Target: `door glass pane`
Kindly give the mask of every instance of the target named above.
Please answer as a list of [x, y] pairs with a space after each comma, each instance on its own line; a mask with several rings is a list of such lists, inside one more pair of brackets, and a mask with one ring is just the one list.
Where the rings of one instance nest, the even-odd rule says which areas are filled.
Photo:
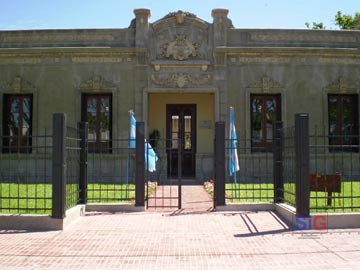
[[191, 150], [192, 146], [191, 141], [191, 115], [187, 115], [185, 116], [184, 117], [184, 121], [185, 125], [184, 130], [184, 149], [187, 150]]
[[343, 115], [342, 113], [343, 119], [342, 131], [341, 135], [343, 136], [343, 144], [350, 145], [351, 145], [352, 141], [353, 127], [354, 122], [353, 121], [353, 113], [352, 97], [348, 96], [349, 97], [343, 97], [342, 100]]
[[100, 100], [100, 105], [101, 103], [100, 110], [100, 136], [101, 136], [100, 140], [109, 140], [110, 138], [110, 102], [109, 97], [102, 97]]
[[171, 128], [172, 126], [172, 147], [173, 149], [177, 149], [178, 147], [178, 142], [179, 124], [179, 115], [172, 115], [172, 123]]
[[328, 105], [329, 126], [329, 135], [336, 135], [338, 132], [337, 122], [338, 106], [338, 101], [337, 97], [333, 96], [329, 96]]
[[97, 101], [95, 97], [87, 97], [87, 119], [89, 129], [88, 138], [90, 140], [96, 140], [96, 115]]
[[251, 128], [252, 126], [252, 138], [253, 142], [261, 142], [262, 140], [261, 123], [262, 125], [262, 113], [263, 107], [262, 109], [261, 99], [255, 98], [253, 98], [252, 101], [251, 107], [252, 111], [252, 115], [251, 117], [252, 123]]
[[22, 129], [22, 135], [25, 136], [29, 136], [31, 116], [31, 101], [30, 97], [24, 97], [23, 100], [23, 110]]
[[8, 123], [10, 134], [8, 135], [13, 136], [19, 136], [20, 120], [20, 110], [19, 105], [20, 107], [20, 102], [19, 97], [15, 96], [13, 97], [11, 97], [10, 106], [10, 115]]
[[268, 140], [272, 140], [272, 134], [273, 136], [272, 128], [272, 124], [276, 119], [276, 99], [273, 97], [266, 99], [266, 139]]

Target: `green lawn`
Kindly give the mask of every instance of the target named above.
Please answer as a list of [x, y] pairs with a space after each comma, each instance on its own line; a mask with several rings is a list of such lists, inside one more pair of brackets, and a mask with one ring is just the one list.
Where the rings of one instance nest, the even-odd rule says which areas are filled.
[[[310, 197], [310, 209], [312, 213], [335, 212], [360, 212], [360, 182], [343, 182], [341, 193], [333, 193], [332, 205], [328, 206], [327, 203], [327, 192], [311, 192]], [[226, 197], [227, 201], [232, 203], [257, 202], [273, 202], [273, 184], [268, 184], [264, 183], [262, 184], [235, 184], [226, 184]], [[289, 205], [295, 206], [295, 184], [285, 183], [284, 185], [285, 195], [285, 200]]]
[[[0, 213], [21, 214], [43, 214], [50, 215], [52, 207], [52, 184], [14, 184], [0, 183]], [[88, 184], [88, 203], [115, 203], [133, 201], [135, 198], [135, 184], [129, 184], [127, 190], [125, 184]], [[76, 204], [76, 199], [77, 185], [69, 184], [66, 187], [67, 193], [74, 192], [74, 196], [71, 198], [67, 198], [66, 204], [70, 207]]]
[[258, 184], [238, 184], [240, 183], [235, 184], [227, 183], [225, 188], [226, 190], [226, 200], [232, 203], [257, 202], [272, 202], [274, 194], [273, 189], [273, 184], [264, 184], [266, 183]]
[[[0, 186], [0, 213], [23, 214], [51, 214], [52, 202], [52, 184], [8, 184], [2, 183]], [[342, 193], [333, 193], [333, 197], [331, 206], [327, 206], [327, 193], [323, 192], [311, 192], [310, 208], [312, 213], [320, 212], [360, 212], [360, 182], [342, 182]], [[125, 184], [88, 184], [88, 203], [133, 203], [135, 196], [135, 185], [130, 183], [127, 189]], [[263, 202], [272, 202], [274, 194], [273, 191], [273, 184], [267, 183], [261, 184], [226, 184], [226, 199], [228, 203]], [[290, 193], [295, 193], [295, 188], [294, 184], [285, 184], [285, 201], [295, 207], [295, 196]], [[69, 183], [66, 190], [76, 192], [77, 186]], [[156, 185], [149, 185], [149, 194], [154, 191]], [[67, 200], [67, 205], [75, 205], [76, 201], [71, 201]]]

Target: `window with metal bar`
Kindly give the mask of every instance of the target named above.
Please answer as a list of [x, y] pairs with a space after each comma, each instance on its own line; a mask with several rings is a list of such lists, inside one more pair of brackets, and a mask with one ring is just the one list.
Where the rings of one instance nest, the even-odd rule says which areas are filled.
[[251, 144], [252, 152], [268, 152], [272, 151], [272, 125], [273, 121], [281, 121], [281, 94], [272, 95], [268, 94], [254, 94], [250, 96], [251, 118]]
[[358, 117], [358, 94], [328, 94], [328, 110], [329, 132], [329, 138], [330, 152], [359, 152], [359, 147], [358, 145], [359, 141], [358, 134], [359, 136]]
[[112, 121], [112, 94], [83, 94], [82, 101], [82, 121], [88, 122], [89, 131], [88, 134], [88, 144], [89, 152], [102, 153], [111, 153]]
[[32, 94], [4, 94], [3, 117], [3, 153], [31, 153], [32, 137], [32, 101], [33, 97]]

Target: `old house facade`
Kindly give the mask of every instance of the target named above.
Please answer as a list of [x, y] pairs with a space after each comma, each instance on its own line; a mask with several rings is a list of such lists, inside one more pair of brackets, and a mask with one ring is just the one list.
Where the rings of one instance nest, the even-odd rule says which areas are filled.
[[[0, 31], [0, 105], [1, 130], [4, 137], [1, 146], [2, 153], [9, 155], [22, 152], [17, 146], [33, 144], [25, 137], [38, 134], [52, 126], [52, 112], [63, 112], [67, 113], [69, 125], [74, 126], [81, 120], [89, 122], [89, 135], [94, 151], [102, 151], [103, 144], [115, 138], [127, 138], [129, 131], [129, 110], [134, 110], [137, 121], [145, 121], [146, 136], [156, 131], [161, 138], [173, 141], [173, 148], [177, 147], [175, 142], [178, 137], [183, 140], [182, 177], [201, 179], [213, 176], [214, 126], [216, 121], [228, 121], [229, 107], [235, 107], [235, 123], [241, 143], [250, 150], [239, 157], [244, 160], [249, 156], [260, 156], [259, 166], [265, 166], [269, 158], [265, 153], [271, 151], [272, 121], [281, 119], [285, 126], [293, 125], [295, 113], [305, 112], [311, 115], [311, 126], [320, 125], [326, 134], [348, 134], [348, 146], [359, 144], [350, 136], [358, 135], [359, 117], [360, 63], [360, 31], [253, 29], [234, 29], [226, 9], [214, 9], [212, 13], [213, 21], [207, 22], [193, 14], [181, 11], [170, 13], [154, 23], [149, 23], [150, 9], [135, 9], [135, 18], [126, 29], [113, 29]], [[171, 176], [171, 165], [171, 161], [167, 166], [167, 175]]]

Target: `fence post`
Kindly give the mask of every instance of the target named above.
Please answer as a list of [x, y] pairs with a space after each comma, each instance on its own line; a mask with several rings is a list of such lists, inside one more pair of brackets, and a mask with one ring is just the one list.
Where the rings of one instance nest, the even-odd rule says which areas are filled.
[[214, 163], [215, 169], [215, 173], [214, 194], [214, 207], [222, 205], [225, 205], [225, 121], [218, 121], [215, 125], [215, 165]]
[[145, 154], [145, 145], [144, 126], [144, 122], [136, 122], [136, 155], [135, 159], [136, 159], [135, 192], [135, 206], [144, 206], [145, 188], [145, 166], [144, 162]]
[[309, 165], [310, 161], [309, 144], [309, 115], [304, 113], [300, 114], [295, 114], [295, 144], [296, 166], [296, 216], [309, 216], [310, 191], [309, 190]]
[[66, 118], [65, 114], [61, 113], [53, 113], [53, 146], [52, 153], [53, 157], [52, 170], [52, 218], [63, 219], [65, 216], [66, 200], [65, 202], [66, 180], [65, 178], [66, 174], [66, 137]]
[[182, 185], [181, 181], [182, 171], [182, 158], [181, 160], [182, 154], [182, 147], [183, 147], [182, 143], [183, 143], [181, 139], [179, 137], [178, 139], [178, 209], [181, 209], [182, 205]]
[[283, 123], [280, 121], [274, 121], [273, 124], [273, 171], [274, 193], [274, 202], [277, 203], [282, 203], [284, 200], [284, 193], [283, 172], [283, 158], [282, 154], [283, 138], [282, 133]]
[[81, 205], [82, 204], [86, 204], [87, 202], [87, 186], [88, 182], [87, 169], [88, 162], [87, 158], [88, 148], [88, 123], [86, 122], [78, 122], [78, 127], [80, 135], [80, 149], [81, 147], [80, 154], [80, 180], [79, 187], [80, 191], [79, 196]]

